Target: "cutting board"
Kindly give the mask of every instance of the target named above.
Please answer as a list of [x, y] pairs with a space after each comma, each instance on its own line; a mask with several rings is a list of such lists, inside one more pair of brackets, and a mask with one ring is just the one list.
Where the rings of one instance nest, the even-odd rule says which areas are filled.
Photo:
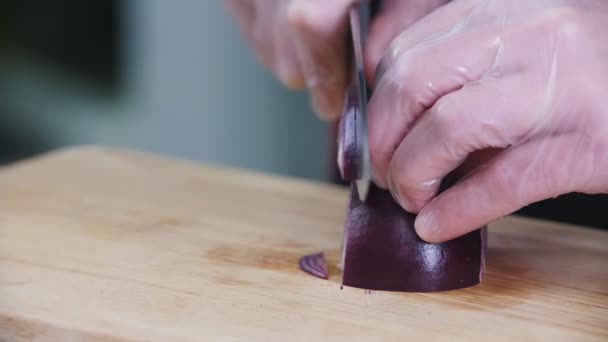
[[[476, 287], [442, 293], [393, 293], [341, 287], [337, 266], [348, 193], [341, 187], [261, 173], [198, 164], [187, 160], [172, 160], [139, 152], [87, 146], [59, 151], [0, 169], [0, 340], [86, 340], [209, 341], [236, 340], [257, 341], [378, 340], [569, 340], [608, 340], [608, 233], [595, 230], [509, 216], [490, 225], [487, 270], [484, 282]], [[329, 281], [316, 278], [300, 271], [297, 264], [300, 255], [326, 250], [331, 264]]]

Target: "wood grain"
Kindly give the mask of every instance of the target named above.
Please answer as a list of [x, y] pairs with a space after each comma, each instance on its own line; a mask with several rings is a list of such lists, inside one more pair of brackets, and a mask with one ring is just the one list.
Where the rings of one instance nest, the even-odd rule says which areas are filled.
[[[371, 292], [345, 287], [341, 289], [337, 267], [347, 195], [343, 188], [254, 172], [199, 165], [190, 161], [166, 159], [138, 152], [90, 147], [60, 151], [0, 169], [0, 341], [8, 340], [188, 340], [306, 341], [327, 340], [367, 341], [373, 338], [387, 340], [527, 340], [608, 340], [608, 236], [605, 232], [532, 220], [510, 217], [490, 225], [488, 270], [484, 282], [474, 288], [434, 294]], [[332, 266], [329, 282], [315, 278], [298, 270], [297, 261], [302, 254], [327, 250]]]

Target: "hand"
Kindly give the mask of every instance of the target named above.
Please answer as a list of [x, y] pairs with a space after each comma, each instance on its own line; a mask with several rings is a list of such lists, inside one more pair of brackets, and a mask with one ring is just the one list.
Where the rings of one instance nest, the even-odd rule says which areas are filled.
[[[461, 0], [452, 2], [425, 17], [393, 39], [382, 61], [381, 74], [370, 102], [370, 147], [375, 180], [379, 186], [390, 189], [397, 201], [408, 211], [417, 213], [416, 230], [425, 241], [438, 242], [457, 237], [534, 202], [572, 192], [595, 193], [608, 192], [608, 44], [608, 0], [546, 0], [524, 1], [486, 0]], [[465, 162], [469, 172], [456, 185], [437, 195], [441, 180]], [[476, 159], [470, 168], [473, 152]]]
[[[292, 89], [309, 88], [313, 109], [321, 117], [328, 120], [336, 120], [341, 114], [346, 88], [349, 81], [347, 52], [348, 8], [357, 0], [225, 0], [227, 7], [237, 20], [243, 33], [261, 61], [283, 84]], [[449, 0], [384, 0], [382, 8], [370, 27], [369, 45], [366, 49], [366, 61], [368, 77], [372, 78], [377, 63], [392, 38], [404, 29]]]

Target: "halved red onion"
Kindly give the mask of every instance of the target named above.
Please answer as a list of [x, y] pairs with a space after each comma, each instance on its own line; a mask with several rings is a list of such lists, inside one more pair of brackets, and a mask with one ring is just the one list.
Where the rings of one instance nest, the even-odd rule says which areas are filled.
[[353, 184], [351, 194], [350, 203], [347, 215], [342, 265], [343, 269], [343, 284], [348, 286], [376, 290], [416, 292], [444, 291], [472, 286], [480, 283], [485, 263], [485, 227], [453, 240], [442, 243], [428, 243], [420, 239], [414, 229], [415, 216], [403, 210], [394, 200], [390, 193], [372, 185], [366, 201], [361, 203]]
[[328, 268], [326, 260], [323, 252], [312, 254], [310, 255], [306, 255], [300, 258], [299, 263], [300, 269], [316, 277], [324, 279], [328, 279]]
[[[415, 215], [408, 213], [397, 204], [389, 192], [372, 185], [365, 202], [360, 201], [356, 189], [356, 185], [353, 181], [344, 235], [342, 266], [343, 274], [343, 285], [367, 289], [396, 291], [419, 292], [442, 291], [466, 287], [478, 284], [481, 280], [485, 266], [486, 231], [485, 227], [458, 238], [443, 243], [431, 244], [420, 239], [414, 229]], [[352, 88], [348, 91], [340, 127], [338, 163], [344, 180], [349, 181], [356, 179], [360, 161], [360, 146], [355, 127], [355, 123], [359, 114], [357, 94]]]

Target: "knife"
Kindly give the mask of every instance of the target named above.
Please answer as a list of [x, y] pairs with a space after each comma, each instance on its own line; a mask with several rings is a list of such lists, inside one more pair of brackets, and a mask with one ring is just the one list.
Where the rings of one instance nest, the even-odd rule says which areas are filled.
[[368, 30], [369, 23], [371, 15], [371, 6], [369, 2], [359, 2], [349, 9], [349, 18], [352, 37], [353, 69], [353, 80], [358, 96], [359, 114], [356, 123], [356, 137], [361, 140], [358, 142], [360, 157], [359, 169], [357, 173], [356, 185], [358, 196], [361, 201], [365, 201], [370, 188], [371, 178], [371, 164], [368, 140], [367, 111], [368, 95], [368, 88], [365, 73], [365, 68], [363, 54], [363, 50]]

